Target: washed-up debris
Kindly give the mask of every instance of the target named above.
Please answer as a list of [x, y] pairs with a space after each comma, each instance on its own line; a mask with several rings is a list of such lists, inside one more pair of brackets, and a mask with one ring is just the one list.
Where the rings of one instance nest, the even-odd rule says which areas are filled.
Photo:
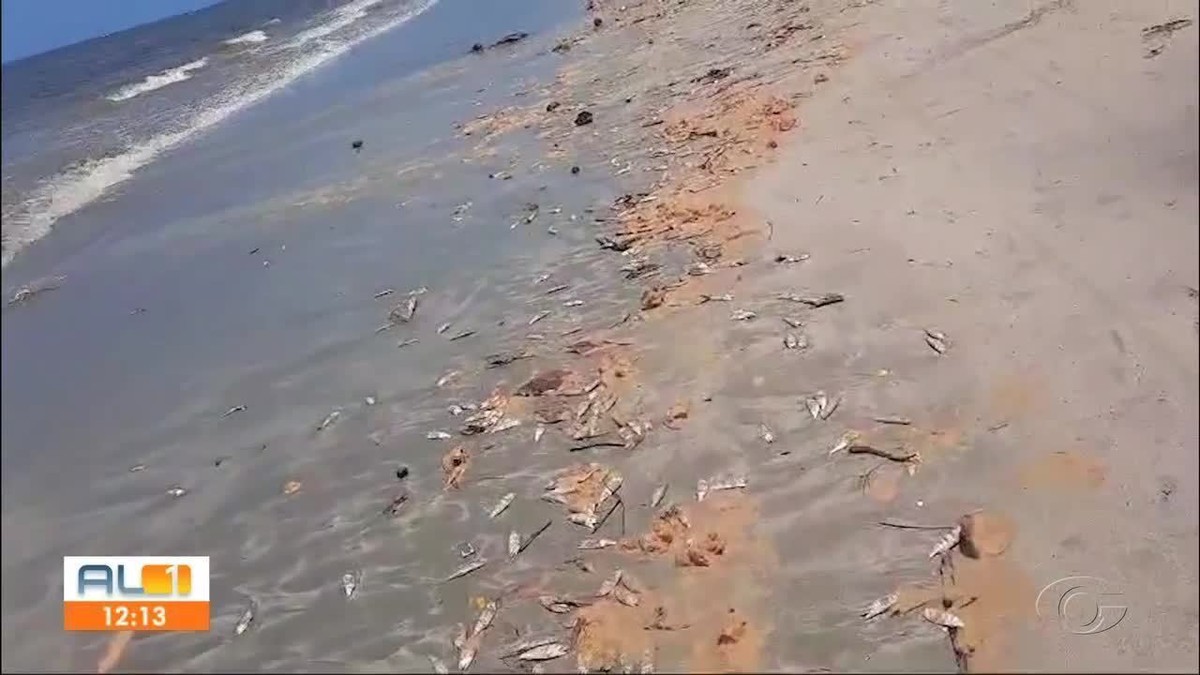
[[597, 509], [618, 491], [623, 480], [620, 474], [612, 469], [596, 463], [585, 465], [578, 465], [567, 470], [547, 486], [547, 491], [542, 498], [546, 501], [563, 504], [568, 508], [568, 521], [595, 530], [600, 522], [597, 516]]
[[359, 152], [362, 148], [364, 144], [364, 141], [360, 139], [356, 139], [351, 142], [351, 147], [355, 152]]
[[224, 414], [223, 412], [222, 418], [228, 417], [236, 413], [246, 411], [246, 405], [238, 405], [228, 409]]
[[879, 416], [873, 418], [874, 421], [881, 424], [907, 426], [912, 423], [910, 418], [899, 416]]
[[245, 633], [249, 628], [255, 618], [257, 609], [257, 604], [254, 600], [250, 600], [249, 604], [245, 608], [239, 617], [234, 628], [234, 635], [239, 636]]
[[710, 493], [722, 490], [747, 488], [748, 483], [745, 476], [736, 476], [734, 477], [719, 479], [702, 479], [698, 481], [696, 494], [698, 502], [703, 501]]
[[925, 620], [948, 630], [960, 629], [965, 627], [963, 620], [956, 615], [944, 610], [937, 609], [932, 607], [928, 607], [922, 610], [922, 615]]
[[795, 302], [807, 305], [813, 308], [818, 308], [842, 302], [846, 299], [842, 294], [836, 293], [827, 293], [822, 295], [810, 296], [805, 296], [793, 294], [784, 294], [779, 296], [779, 299]]
[[448, 576], [442, 580], [442, 583], [448, 582], [452, 580], [460, 578], [476, 571], [486, 565], [488, 560], [481, 558], [464, 565], [458, 568]]
[[721, 68], [714, 67], [709, 69], [704, 75], [698, 76], [690, 80], [694, 83], [703, 84], [709, 84], [728, 77], [732, 71], [731, 67]]
[[522, 661], [544, 661], [559, 658], [569, 653], [569, 649], [564, 645], [558, 642], [554, 642], [532, 648], [519, 654], [517, 658]]
[[759, 438], [769, 445], [774, 442], [775, 436], [772, 430], [764, 424], [760, 424], [759, 429]]
[[443, 675], [450, 673], [444, 662], [434, 656], [430, 655], [428, 657], [432, 670], [439, 675]]
[[361, 571], [345, 572], [341, 577], [341, 588], [346, 599], [353, 599], [356, 595], [361, 581], [362, 575]]
[[414, 316], [419, 304], [417, 295], [411, 294], [403, 305], [398, 305], [389, 312], [388, 319], [391, 324], [402, 323], [408, 323]]
[[298, 492], [302, 486], [302, 482], [295, 480], [289, 480], [284, 484], [282, 491], [283, 494], [289, 496]]
[[684, 550], [677, 555], [675, 565], [681, 567], [710, 567], [712, 557], [723, 555], [726, 547], [724, 540], [715, 532], [711, 532], [699, 543], [690, 538], [686, 540]]
[[440, 325], [436, 330], [437, 334], [443, 334], [452, 326], [452, 322], [447, 322]]
[[899, 463], [918, 462], [920, 458], [919, 452], [899, 452], [886, 450], [863, 444], [859, 444], [852, 442], [846, 449], [849, 454], [868, 454]]
[[662, 305], [665, 300], [666, 294], [666, 287], [656, 286], [644, 291], [641, 297], [641, 308], [645, 311], [656, 308]]
[[443, 457], [441, 463], [445, 476], [444, 489], [459, 488], [470, 462], [470, 457], [464, 446], [456, 446]]
[[477, 332], [473, 330], [465, 330], [454, 335], [449, 338], [448, 337], [448, 341], [455, 341], [469, 337], [475, 334]]
[[925, 341], [928, 346], [939, 354], [945, 354], [948, 348], [947, 339], [946, 335], [940, 331], [928, 329], [925, 329]]
[[394, 517], [398, 516], [403, 506], [409, 500], [409, 496], [406, 492], [399, 494], [391, 500], [391, 502], [382, 510], [382, 514], [390, 517]]
[[614, 571], [612, 575], [603, 582], [594, 597], [601, 598], [606, 597], [611, 594], [621, 581], [624, 571], [618, 568]]
[[1180, 18], [1147, 27], [1142, 30], [1143, 39], [1147, 40], [1160, 37], [1165, 37], [1176, 31], [1187, 27], [1192, 24], [1192, 20], [1188, 18]]
[[738, 321], [746, 321], [751, 320], [757, 317], [756, 313], [752, 311], [743, 309], [741, 310], [737, 310], [731, 314], [731, 320]]
[[657, 508], [659, 504], [663, 501], [669, 489], [669, 483], [663, 483], [656, 487], [651, 496], [648, 505], [651, 509]]
[[666, 609], [662, 606], [655, 607], [653, 619], [644, 626], [644, 630], [672, 631], [685, 629], [690, 627], [690, 624], [684, 624], [674, 625], [666, 623]]
[[687, 419], [689, 415], [689, 410], [687, 404], [682, 402], [677, 402], [669, 408], [664, 418], [663, 425], [674, 430], [679, 430], [678, 422]]
[[774, 261], [777, 263], [789, 264], [801, 262], [809, 259], [810, 255], [806, 253], [794, 254], [782, 254], [782, 253], [775, 256]]
[[547, 520], [544, 524], [523, 540], [518, 547], [517, 552], [518, 554], [522, 552], [526, 549], [551, 526], [552, 522], [553, 521]]
[[616, 545], [620, 542], [612, 539], [596, 538], [585, 538], [578, 543], [577, 548], [580, 550], [597, 550], [611, 547]]
[[504, 495], [494, 507], [489, 512], [489, 519], [494, 519], [502, 513], [512, 504], [515, 499], [515, 493], [511, 492]]
[[802, 334], [798, 334], [790, 332], [785, 334], [783, 341], [784, 349], [793, 350], [802, 350], [808, 348], [808, 339]]
[[177, 485], [169, 487], [166, 493], [173, 498], [179, 498], [187, 494], [187, 490], [181, 486]]
[[605, 235], [596, 235], [595, 239], [600, 244], [601, 248], [621, 252], [628, 250], [631, 246], [633, 242], [633, 238], [616, 238]]
[[333, 425], [340, 417], [341, 413], [340, 409], [335, 409], [326, 416], [316, 427], [316, 431], [322, 431]]
[[451, 433], [441, 430], [434, 430], [426, 433], [425, 437], [429, 440], [446, 440], [453, 437]]
[[626, 280], [632, 280], [651, 273], [660, 269], [661, 265], [639, 258], [628, 264], [622, 266], [621, 270]]
[[399, 466], [395, 471], [396, 478], [399, 480], [403, 480], [408, 477], [410, 473], [410, 469], [406, 466]]
[[398, 348], [402, 348], [419, 342], [418, 338], [408, 338], [400, 341], [397, 345]]
[[593, 115], [590, 111], [584, 110], [578, 113], [574, 121], [575, 126], [584, 126], [592, 123], [594, 119]]
[[569, 289], [571, 285], [565, 284], [560, 284], [550, 288], [545, 291], [545, 295], [549, 295], [553, 294]]
[[538, 424], [534, 431], [534, 435], [533, 440], [535, 444], [540, 441], [545, 432], [545, 426], [542, 424]]
[[514, 32], [504, 36], [492, 44], [492, 48], [514, 44], [527, 38], [529, 34], [525, 32]]
[[394, 293], [394, 289], [388, 288], [375, 293], [373, 296], [374, 299], [382, 298], [390, 295]]
[[856, 431], [845, 431], [832, 448], [827, 454], [831, 455], [835, 454], [850, 447], [860, 439], [861, 435]]
[[528, 325], [533, 325], [538, 322], [547, 317], [552, 313], [548, 310], [537, 313], [528, 321]]
[[443, 387], [452, 382], [461, 375], [461, 372], [457, 370], [453, 370], [446, 373], [437, 380], [436, 385], [439, 388]]
[[956, 526], [939, 539], [931, 550], [928, 557], [931, 559], [947, 553], [960, 543], [963, 530], [962, 526]]
[[562, 614], [570, 612], [593, 603], [589, 600], [572, 598], [568, 596], [558, 595], [543, 595], [538, 598], [539, 604], [548, 611], [558, 614]]
[[38, 294], [60, 288], [67, 279], [63, 276], [55, 276], [36, 280], [18, 289], [9, 300], [8, 304], [11, 306], [25, 303], [29, 301]]
[[482, 638], [482, 633], [493, 623], [499, 607], [495, 601], [488, 601], [486, 605], [482, 608], [479, 616], [469, 632], [463, 627], [459, 635], [455, 640], [455, 645], [459, 650], [459, 657], [458, 666], [460, 671], [465, 671], [469, 668], [477, 654]]
[[538, 372], [514, 391], [514, 396], [531, 397], [542, 396], [555, 391], [562, 387], [573, 375], [572, 371], [560, 368]]
[[477, 551], [471, 542], [461, 542], [455, 546], [454, 550], [458, 553], [461, 558], [465, 559], [475, 555]]
[[897, 604], [899, 597], [897, 593], [892, 593], [877, 599], [871, 603], [869, 607], [860, 614], [864, 620], [869, 620], [881, 615], [889, 611]]
[[811, 416], [815, 420], [827, 420], [839, 406], [841, 401], [841, 396], [830, 397], [823, 391], [817, 391], [815, 394], [807, 398], [805, 402], [807, 408]]
[[803, 324], [800, 320], [790, 317], [782, 317], [783, 322], [790, 327], [798, 330], [802, 328]]
[[717, 295], [701, 294], [697, 300], [697, 304], [705, 304], [709, 302], [729, 302], [733, 301], [733, 295], [726, 293], [727, 294]]

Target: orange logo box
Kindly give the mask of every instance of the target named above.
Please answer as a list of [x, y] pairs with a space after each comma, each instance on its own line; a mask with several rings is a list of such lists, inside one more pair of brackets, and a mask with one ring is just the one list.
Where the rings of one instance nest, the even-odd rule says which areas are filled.
[[94, 557], [70, 556], [64, 558], [64, 629], [71, 631], [206, 631], [210, 629], [209, 558], [196, 556], [182, 557], [148, 556]]

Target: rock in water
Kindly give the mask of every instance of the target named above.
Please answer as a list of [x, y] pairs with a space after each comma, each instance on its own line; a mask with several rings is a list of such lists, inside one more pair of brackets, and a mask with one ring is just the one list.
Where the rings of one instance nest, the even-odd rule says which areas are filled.
[[575, 126], [582, 126], [590, 124], [593, 122], [593, 114], [586, 110], [585, 110], [578, 113], [574, 121]]

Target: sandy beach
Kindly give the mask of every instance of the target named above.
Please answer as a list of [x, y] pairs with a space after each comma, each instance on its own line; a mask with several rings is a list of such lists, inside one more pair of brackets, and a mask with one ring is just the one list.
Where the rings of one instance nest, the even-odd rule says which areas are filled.
[[[395, 86], [450, 94], [426, 123], [452, 138], [377, 159], [338, 190], [308, 190], [255, 232], [293, 283], [338, 288], [337, 296], [269, 319], [313, 333], [313, 346], [271, 363], [265, 338], [239, 357], [240, 332], [222, 328], [225, 370], [188, 380], [186, 405], [165, 403], [155, 425], [103, 447], [110, 466], [58, 503], [7, 483], [15, 461], [6, 447], [5, 577], [84, 546], [213, 555], [213, 633], [31, 640], [5, 640], [5, 668], [424, 672], [441, 667], [482, 672], [1188, 671], [1197, 668], [1200, 411], [1196, 2], [995, 2], [985, 6], [828, 0], [589, 0], [582, 18], [494, 48], [489, 45]], [[324, 222], [391, 199], [455, 223], [450, 230], [324, 233]], [[70, 324], [54, 307], [75, 292], [69, 273], [63, 286], [6, 311], [6, 334], [35, 342], [38, 326]], [[45, 585], [6, 598], [5, 633], [54, 626], [56, 586]], [[171, 243], [218, 259], [246, 258], [243, 231], [209, 250], [192, 229], [116, 246], [129, 259]], [[239, 317], [289, 298], [289, 284], [237, 273], [261, 298], [237, 307]], [[102, 504], [107, 537], [59, 514]], [[44, 483], [57, 473], [48, 449], [21, 465]], [[384, 281], [393, 251], [416, 243], [412, 267]], [[337, 341], [315, 338], [320, 319], [337, 327]], [[248, 605], [257, 608], [248, 632], [233, 632]], [[160, 492], [177, 481], [190, 493], [172, 501]], [[119, 525], [127, 516], [151, 523], [136, 534]], [[334, 263], [314, 241], [344, 247]]]

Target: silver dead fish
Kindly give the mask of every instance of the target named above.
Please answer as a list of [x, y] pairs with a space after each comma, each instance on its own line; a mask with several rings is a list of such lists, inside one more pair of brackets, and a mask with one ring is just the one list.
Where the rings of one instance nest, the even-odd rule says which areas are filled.
[[614, 546], [618, 544], [616, 540], [601, 538], [594, 539], [592, 538], [586, 538], [578, 542], [577, 549], [582, 550], [595, 550], [602, 549]]
[[534, 431], [534, 435], [533, 440], [535, 444], [539, 442], [545, 432], [545, 426], [541, 424], [538, 424]]
[[565, 596], [543, 595], [538, 598], [540, 604], [548, 611], [559, 614], [567, 613], [583, 606], [590, 604], [590, 601], [579, 600]]
[[553, 642], [530, 649], [519, 654], [517, 658], [523, 661], [542, 661], [555, 659], [566, 655], [569, 651], [565, 645], [557, 642]]
[[443, 334], [452, 326], [452, 322], [447, 322], [440, 325], [436, 330], [437, 334]]
[[493, 600], [489, 600], [483, 608], [473, 627], [472, 636], [477, 636], [485, 630], [490, 627], [496, 616], [498, 609], [498, 603]]
[[466, 564], [457, 569], [441, 581], [444, 583], [465, 576], [479, 569], [487, 564], [487, 560], [482, 558]]
[[961, 618], [947, 611], [941, 610], [931, 607], [927, 607], [922, 611], [922, 615], [925, 620], [949, 630], [964, 628], [965, 624]]
[[785, 349], [796, 350], [803, 348], [801, 346], [802, 342], [800, 337], [796, 334], [790, 332], [785, 334], [783, 341], [783, 345]]
[[449, 341], [455, 341], [467, 338], [475, 334], [476, 331], [472, 330], [464, 330], [448, 338]]
[[528, 321], [528, 325], [534, 325], [534, 324], [550, 315], [551, 312], [547, 310], [548, 311], [542, 311], [535, 315]]
[[703, 501], [709, 493], [710, 489], [708, 481], [704, 479], [701, 479], [697, 481], [696, 496], [698, 502]]
[[174, 498], [179, 498], [187, 494], [187, 490], [181, 486], [176, 485], [169, 488], [168, 487], [167, 494]]
[[520, 533], [513, 529], [508, 536], [507, 543], [507, 552], [510, 559], [515, 557], [519, 553], [521, 545], [521, 537]]
[[438, 658], [431, 655], [427, 657], [431, 665], [433, 671], [439, 675], [447, 674], [449, 671], [446, 665]]
[[257, 603], [252, 599], [239, 617], [235, 625], [234, 630], [234, 635], [241, 635], [247, 631], [254, 620], [257, 608]]
[[612, 591], [612, 597], [625, 606], [634, 607], [638, 606], [640, 599], [639, 595], [618, 584]]
[[433, 431], [427, 432], [426, 437], [429, 440], [446, 440], [452, 438], [451, 434], [445, 431], [439, 430], [435, 430]]
[[557, 638], [551, 636], [547, 637], [530, 638], [503, 648], [498, 655], [502, 659], [509, 658], [532, 649], [557, 642]]
[[397, 306], [390, 311], [388, 317], [392, 323], [407, 323], [413, 318], [418, 307], [418, 300], [416, 294], [409, 296], [404, 306]]
[[621, 582], [623, 574], [623, 570], [617, 568], [609, 578], [604, 581], [596, 593], [596, 597], [607, 597]]
[[669, 488], [669, 483], [663, 483], [656, 487], [650, 498], [649, 507], [653, 509], [658, 507], [665, 497]]
[[775, 258], [775, 262], [788, 264], [801, 262], [809, 259], [810, 255], [806, 253], [801, 253], [799, 254], [778, 254]]
[[929, 553], [929, 558], [931, 559], [948, 552], [960, 543], [962, 532], [962, 526], [956, 526], [939, 539]]
[[774, 442], [775, 436], [772, 430], [765, 425], [759, 425], [759, 436], [764, 442], [769, 444]]
[[736, 310], [731, 316], [731, 319], [735, 321], [746, 321], [751, 320], [757, 317], [756, 313], [751, 310]]
[[489, 512], [489, 518], [494, 519], [507, 509], [511, 505], [515, 498], [515, 493], [511, 492], [504, 495], [500, 500]]
[[458, 370], [454, 370], [447, 373], [437, 380], [436, 386], [440, 388], [448, 384], [461, 374]]
[[730, 294], [715, 295], [701, 294], [697, 303], [698, 304], [704, 304], [710, 302], [729, 302], [733, 301], [733, 296]]
[[800, 329], [803, 327], [803, 323], [798, 319], [790, 317], [782, 317], [783, 322], [790, 327], [794, 329]]
[[563, 307], [576, 307], [584, 305], [584, 300], [574, 299], [563, 302]]
[[568, 522], [588, 528], [590, 530], [594, 530], [598, 523], [598, 518], [595, 513], [577, 512], [568, 515]]
[[748, 484], [746, 476], [735, 476], [718, 480], [710, 480], [710, 491], [716, 491], [732, 489], [742, 489], [747, 487]]
[[828, 419], [841, 403], [841, 396], [830, 397], [823, 391], [818, 391], [814, 395], [807, 398], [805, 402], [807, 408], [811, 416], [815, 420], [824, 420]]
[[860, 434], [855, 431], [846, 431], [842, 435], [833, 447], [828, 454], [832, 455], [849, 447], [853, 444], [860, 438]]
[[496, 423], [489, 431], [489, 433], [498, 433], [515, 427], [521, 425], [521, 420], [516, 418], [506, 417]]
[[419, 342], [418, 338], [408, 338], [400, 341], [397, 345], [398, 348], [402, 348]]
[[333, 425], [337, 421], [341, 414], [341, 410], [334, 410], [327, 415], [318, 425], [316, 428], [317, 431], [321, 431]]
[[879, 598], [872, 602], [868, 608], [861, 613], [863, 620], [869, 620], [883, 614], [891, 609], [898, 602], [899, 598], [898, 594], [892, 593]]
[[247, 406], [241, 405], [236, 406], [232, 407], [223, 414], [221, 418], [227, 417], [236, 413], [245, 411]]
[[940, 331], [928, 329], [925, 329], [925, 340], [927, 345], [932, 349], [939, 354], [945, 354], [948, 348], [946, 335]]
[[341, 587], [346, 598], [351, 600], [356, 596], [361, 580], [361, 571], [353, 571], [344, 573], [341, 578]]

